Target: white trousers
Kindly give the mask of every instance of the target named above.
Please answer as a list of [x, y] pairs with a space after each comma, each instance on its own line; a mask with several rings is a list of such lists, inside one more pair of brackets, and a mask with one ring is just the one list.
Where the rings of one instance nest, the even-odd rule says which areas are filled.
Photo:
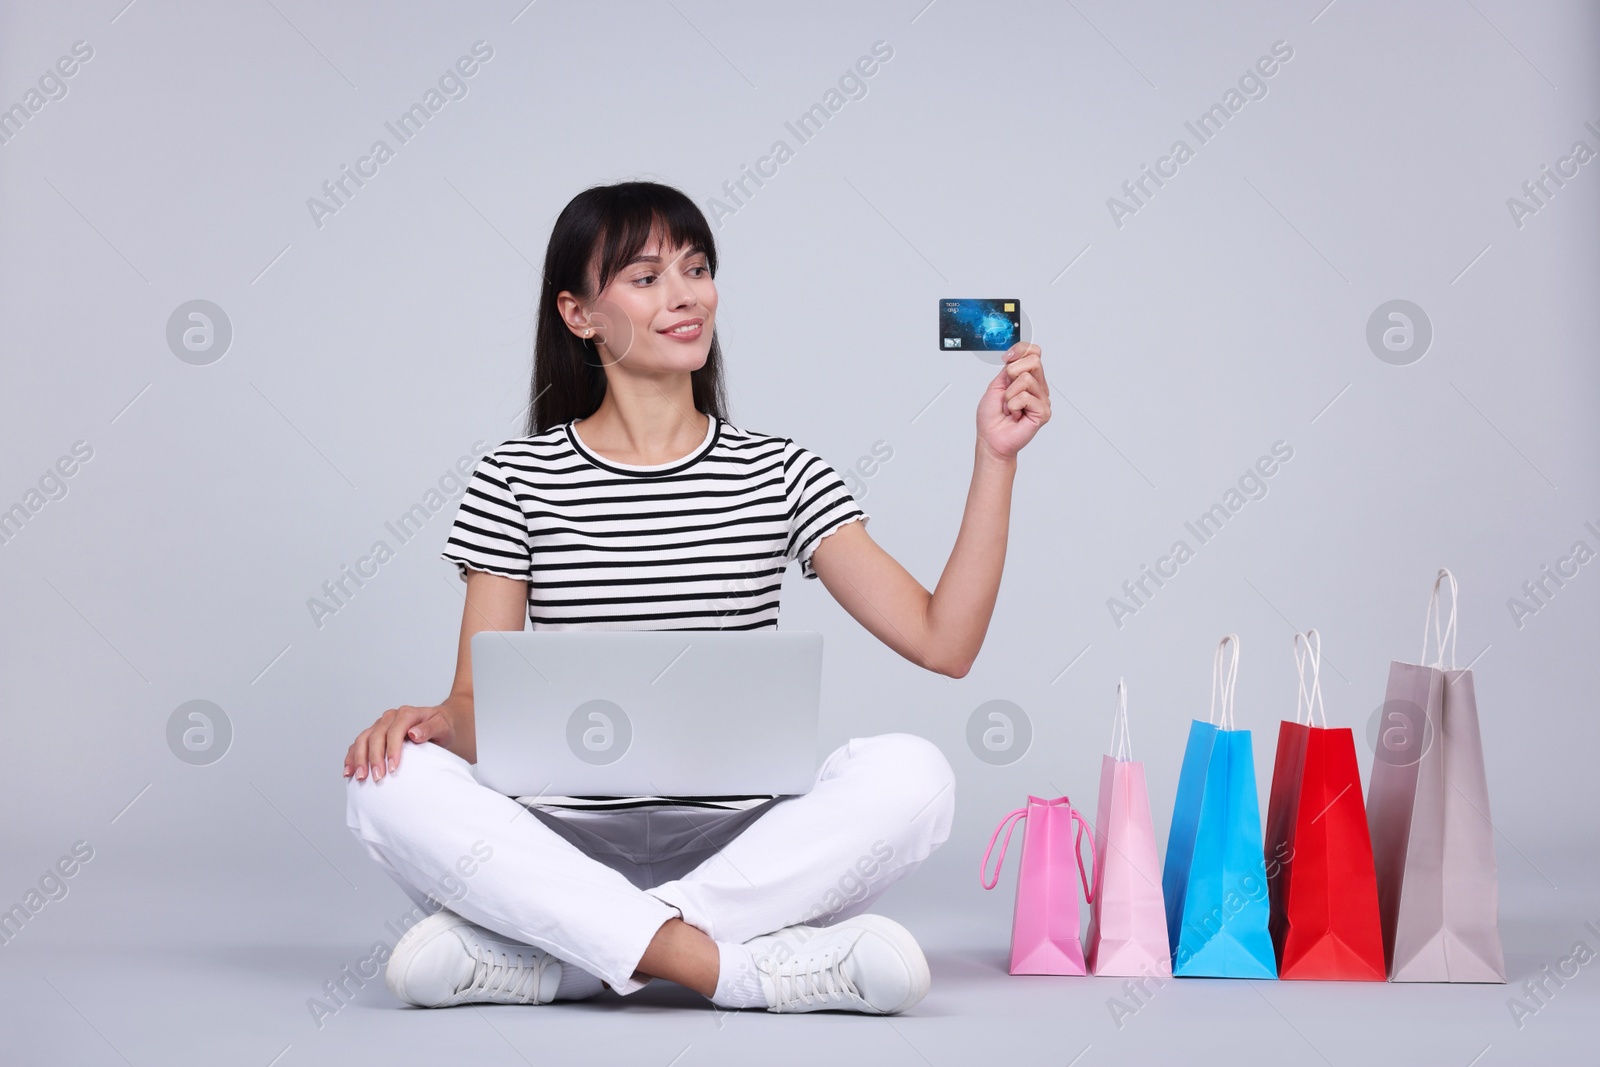
[[809, 793], [735, 811], [671, 805], [609, 812], [529, 807], [480, 783], [466, 760], [435, 744], [406, 742], [398, 769], [379, 780], [348, 779], [347, 824], [375, 860], [419, 906], [444, 905], [474, 923], [550, 953], [600, 978], [622, 995], [642, 989], [633, 972], [662, 923], [676, 916], [718, 941], [738, 942], [794, 924], [824, 925], [863, 912], [886, 888], [914, 870], [949, 835], [954, 805], [954, 772], [938, 747], [921, 737], [896, 733], [853, 739], [826, 758]]

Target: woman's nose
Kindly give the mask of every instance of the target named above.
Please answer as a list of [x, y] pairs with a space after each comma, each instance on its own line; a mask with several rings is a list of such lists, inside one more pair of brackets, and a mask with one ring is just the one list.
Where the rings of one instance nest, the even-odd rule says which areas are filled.
[[667, 272], [667, 296], [670, 308], [678, 308], [692, 305], [698, 301], [695, 289], [689, 280], [676, 270]]
[[687, 280], [680, 277], [675, 279], [668, 291], [670, 306], [676, 308], [692, 306], [697, 300], [694, 288]]

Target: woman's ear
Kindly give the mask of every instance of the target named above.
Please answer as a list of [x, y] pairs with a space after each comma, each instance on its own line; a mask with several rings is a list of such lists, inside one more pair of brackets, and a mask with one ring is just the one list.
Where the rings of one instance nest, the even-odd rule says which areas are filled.
[[577, 337], [592, 337], [595, 329], [581, 303], [570, 291], [562, 291], [557, 297], [558, 312], [563, 320]]

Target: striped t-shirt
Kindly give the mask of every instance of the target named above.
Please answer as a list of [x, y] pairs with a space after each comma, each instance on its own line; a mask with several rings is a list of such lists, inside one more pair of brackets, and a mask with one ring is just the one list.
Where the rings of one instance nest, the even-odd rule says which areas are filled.
[[[869, 519], [831, 465], [790, 439], [742, 429], [711, 415], [707, 435], [691, 454], [669, 463], [644, 466], [617, 463], [597, 456], [578, 436], [579, 419], [501, 444], [483, 456], [468, 486], [442, 557], [456, 564], [464, 581], [469, 568], [529, 582], [528, 618], [532, 629], [667, 630], [776, 629], [783, 572], [791, 561], [799, 563], [803, 578], [816, 579], [810, 558], [822, 539], [850, 522]], [[659, 803], [739, 808], [771, 798], [541, 798], [520, 800], [567, 807], [625, 807]]]

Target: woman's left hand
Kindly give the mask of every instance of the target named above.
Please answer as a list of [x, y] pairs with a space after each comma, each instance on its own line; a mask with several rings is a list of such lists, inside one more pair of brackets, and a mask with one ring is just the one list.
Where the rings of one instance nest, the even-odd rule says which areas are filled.
[[1049, 390], [1042, 367], [1042, 349], [1033, 343], [1016, 342], [1007, 352], [1005, 364], [989, 385], [978, 406], [977, 424], [979, 439], [999, 458], [1014, 458], [1018, 452], [1050, 418]]

